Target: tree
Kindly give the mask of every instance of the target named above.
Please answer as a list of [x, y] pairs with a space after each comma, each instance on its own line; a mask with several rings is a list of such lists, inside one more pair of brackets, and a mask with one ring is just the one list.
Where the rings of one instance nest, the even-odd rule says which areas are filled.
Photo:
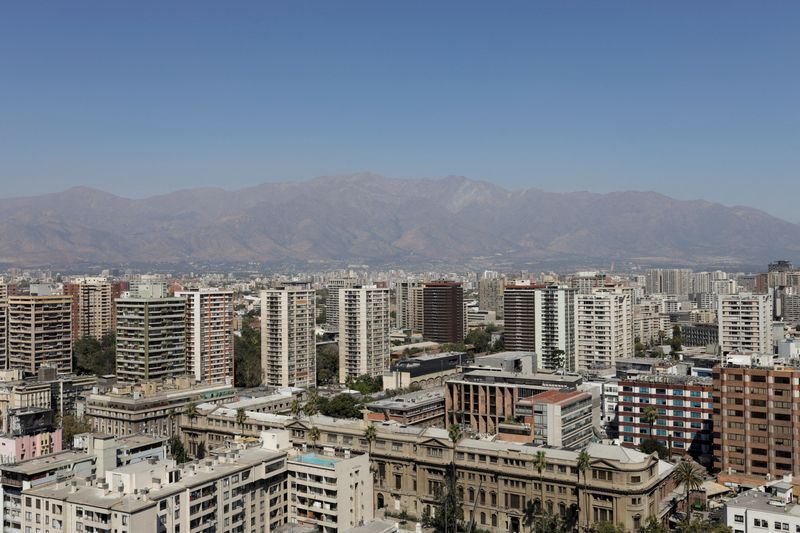
[[655, 452], [657, 453], [660, 459], [667, 459], [669, 454], [668, 449], [662, 444], [654, 438], [647, 438], [642, 441], [639, 448], [642, 453], [651, 454]]
[[298, 419], [300, 414], [302, 410], [301, 402], [297, 398], [293, 398], [290, 409], [292, 417], [296, 420]]
[[481, 328], [477, 328], [470, 331], [465, 338], [465, 344], [472, 344], [476, 353], [482, 353], [489, 350], [491, 343], [491, 334], [484, 329]]
[[659, 330], [657, 334], [658, 342], [659, 345], [663, 345], [666, 337], [666, 332], [662, 330]]
[[571, 531], [558, 515], [552, 514], [544, 514], [535, 520], [535, 529], [537, 533], [566, 533], [567, 531]]
[[309, 430], [308, 437], [309, 439], [312, 443], [312, 447], [316, 449], [316, 444], [320, 437], [320, 431], [318, 427], [314, 426], [312, 426]]
[[543, 450], [539, 450], [536, 454], [534, 460], [533, 466], [538, 471], [541, 492], [540, 507], [537, 511], [542, 512], [544, 508], [544, 494], [543, 473], [547, 467], [547, 461], [546, 454]]
[[425, 527], [431, 528], [435, 531], [441, 533], [448, 533], [462, 531], [466, 531], [462, 520], [463, 514], [462, 506], [463, 502], [462, 496], [457, 489], [455, 472], [451, 469], [447, 469], [443, 483], [436, 488], [434, 505], [435, 511], [435, 516], [431, 516], [426, 510], [423, 514], [422, 520]]
[[648, 423], [650, 427], [650, 435], [653, 439], [655, 434], [654, 429], [655, 424], [659, 417], [658, 411], [654, 406], [649, 406], [645, 408], [643, 415], [645, 419]]
[[105, 375], [115, 373], [116, 361], [116, 339], [114, 333], [108, 333], [99, 340], [92, 337], [83, 337], [75, 341], [73, 345], [73, 366], [78, 374], [86, 374]]
[[235, 423], [240, 426], [241, 433], [244, 434], [244, 425], [247, 420], [247, 415], [245, 410], [243, 407], [239, 407], [236, 412]]
[[91, 425], [86, 421], [77, 418], [73, 415], [66, 415], [61, 419], [62, 435], [62, 448], [72, 448], [74, 436], [83, 433], [91, 431]]
[[190, 424], [190, 432], [189, 436], [190, 440], [194, 439], [193, 429], [193, 425], [194, 421], [198, 414], [197, 408], [195, 403], [189, 403], [186, 407], [184, 413], [189, 418]]
[[[586, 531], [589, 532], [589, 507], [587, 493], [588, 495], [587, 484], [587, 473], [591, 466], [591, 457], [585, 448], [578, 455], [576, 465], [578, 475], [578, 479], [580, 482], [580, 476], [583, 475], [584, 482], [583, 485], [583, 495], [586, 502], [585, 513], [586, 527]], [[577, 499], [580, 503], [580, 498]]]
[[196, 458], [199, 460], [203, 459], [206, 455], [206, 450], [205, 443], [201, 441], [198, 445], [197, 449]]
[[678, 463], [679, 464], [675, 467], [673, 475], [677, 484], [679, 485], [683, 484], [685, 489], [685, 498], [686, 504], [687, 520], [691, 520], [691, 508], [689, 504], [689, 496], [691, 491], [698, 490], [703, 485], [704, 477], [700, 466], [688, 459], [685, 458]]
[[260, 332], [255, 330], [248, 325], [244, 324], [241, 331], [241, 335], [234, 337], [234, 384], [238, 387], [254, 387], [259, 385], [262, 379], [261, 358], [261, 336]]
[[546, 357], [549, 367], [550, 368], [558, 370], [565, 369], [566, 367], [566, 351], [559, 349], [555, 349]]
[[335, 345], [328, 344], [317, 347], [317, 385], [328, 385], [338, 382], [339, 376], [339, 360], [338, 351]]
[[184, 463], [188, 461], [188, 455], [181, 440], [176, 436], [172, 436], [168, 441], [168, 445], [172, 458], [178, 463]]
[[673, 352], [678, 352], [682, 351], [682, 337], [680, 325], [676, 324], [673, 328], [672, 332], [672, 336], [670, 340], [670, 345]]
[[377, 431], [374, 425], [369, 424], [365, 430], [363, 436], [367, 443], [368, 447], [368, 452], [371, 459], [372, 451], [372, 444], [376, 441], [377, 437]]
[[537, 509], [532, 501], [528, 500], [525, 505], [523, 512], [523, 525], [529, 529], [529, 533], [533, 533], [536, 522]]
[[[610, 522], [599, 522], [595, 527], [595, 533], [626, 533], [626, 531], [620, 526], [614, 524]], [[588, 532], [588, 525], [587, 530]]]
[[656, 517], [652, 516], [651, 515], [645, 523], [643, 527], [639, 529], [639, 533], [669, 533], [669, 528], [660, 523]]
[[679, 533], [732, 533], [733, 531], [731, 527], [723, 525], [712, 526], [708, 520], [700, 517], [696, 517], [691, 520], [688, 518], [677, 525], [675, 530]]
[[354, 379], [350, 379], [348, 387], [359, 392], [364, 395], [367, 395], [379, 392], [383, 389], [383, 385], [382, 378], [373, 377], [366, 374], [364, 374], [353, 380]]
[[303, 408], [303, 410], [307, 417], [311, 417], [317, 414], [319, 409], [319, 397], [316, 389], [310, 389], [307, 396], [306, 403]]
[[174, 434], [174, 421], [177, 415], [177, 411], [173, 408], [168, 411], [168, 418], [170, 426], [169, 432], [169, 436], [172, 437]]
[[329, 400], [321, 400], [319, 409], [321, 414], [335, 418], [361, 418], [362, 414], [358, 401], [350, 395], [346, 394], [339, 394]]

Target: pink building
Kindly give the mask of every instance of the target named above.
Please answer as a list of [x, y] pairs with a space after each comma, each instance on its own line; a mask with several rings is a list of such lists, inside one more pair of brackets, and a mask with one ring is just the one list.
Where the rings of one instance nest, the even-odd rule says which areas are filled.
[[6, 435], [0, 436], [0, 464], [12, 463], [62, 451], [62, 429], [59, 428], [53, 431], [46, 431], [30, 435], [22, 435], [18, 436]]

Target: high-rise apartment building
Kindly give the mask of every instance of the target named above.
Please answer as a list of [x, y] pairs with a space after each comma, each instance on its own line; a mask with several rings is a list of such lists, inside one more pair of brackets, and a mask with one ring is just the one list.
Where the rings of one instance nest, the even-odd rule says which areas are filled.
[[344, 384], [348, 377], [354, 379], [362, 375], [368, 375], [372, 377], [380, 377], [389, 369], [390, 341], [389, 337], [390, 327], [390, 290], [373, 286], [358, 286], [356, 287], [339, 289], [339, 381]]
[[308, 283], [294, 283], [261, 292], [261, 332], [262, 384], [266, 386], [291, 387], [312, 387], [316, 385], [315, 300], [315, 292]]
[[536, 286], [528, 284], [510, 284], [505, 287], [504, 294], [504, 347], [510, 351], [528, 351], [533, 352], [535, 348], [535, 294]]
[[85, 337], [90, 337], [98, 340], [107, 334], [113, 331], [113, 305], [112, 286], [105, 277], [88, 277], [75, 280], [65, 285], [65, 294], [72, 296], [72, 333], [75, 340]]
[[540, 286], [521, 284], [514, 284], [506, 286], [505, 297], [505, 336], [504, 340], [506, 349], [517, 351], [534, 351], [537, 355], [537, 368], [573, 371], [577, 369], [576, 348], [576, 302], [577, 290], [571, 287], [558, 285]]
[[588, 294], [577, 294], [576, 340], [578, 363], [579, 369], [587, 369], [595, 367], [613, 367], [616, 359], [632, 357], [633, 351], [631, 302], [628, 294], [603, 292]]
[[655, 269], [649, 269], [646, 274], [646, 289], [648, 294], [665, 294], [681, 296], [687, 296], [690, 291], [690, 284], [692, 271], [689, 269], [665, 269], [657, 268]]
[[800, 432], [800, 421], [797, 415], [800, 410], [800, 369], [792, 366], [771, 366], [748, 365], [717, 367], [713, 369], [714, 410], [714, 465], [722, 474], [750, 476], [761, 482], [768, 474], [774, 477], [786, 474], [800, 475], [800, 440], [796, 437]]
[[410, 280], [397, 282], [395, 288], [395, 304], [396, 326], [399, 329], [409, 329], [415, 331], [422, 331], [422, 294], [423, 286], [422, 282]]
[[462, 343], [465, 337], [466, 321], [463, 296], [463, 289], [461, 283], [449, 281], [436, 281], [425, 284], [423, 294], [424, 315], [423, 334], [424, 338], [431, 341], [442, 343]]
[[663, 302], [655, 297], [641, 299], [634, 307], [633, 319], [634, 321], [634, 339], [638, 338], [641, 343], [646, 344], [659, 339], [659, 332], [663, 332], [666, 337], [670, 334], [670, 325], [669, 316], [663, 312]]
[[358, 280], [353, 277], [344, 277], [340, 278], [331, 278], [326, 285], [328, 291], [325, 303], [326, 322], [329, 326], [338, 327], [339, 323], [339, 290], [343, 288], [350, 288], [358, 285]]
[[8, 338], [8, 303], [6, 298], [0, 298], [0, 369], [6, 369], [8, 364], [7, 358]]
[[8, 298], [8, 367], [12, 369], [20, 369], [26, 372], [36, 373], [42, 364], [49, 364], [56, 367], [59, 373], [69, 373], [72, 369], [71, 300], [70, 296], [14, 296]]
[[496, 313], [496, 319], [503, 319], [503, 301], [505, 282], [505, 278], [484, 278], [479, 281], [479, 309], [486, 311], [492, 311]]
[[232, 290], [202, 288], [176, 292], [174, 296], [186, 299], [186, 367], [188, 372], [194, 375], [196, 381], [200, 383], [221, 383], [232, 384], [234, 372], [234, 346], [233, 342], [234, 314], [234, 294]]
[[768, 294], [744, 294], [719, 296], [717, 312], [719, 342], [722, 353], [727, 353], [733, 351], [751, 351], [764, 354], [773, 352], [771, 337], [772, 305], [772, 297]]
[[116, 373], [119, 380], [125, 382], [159, 379], [184, 375], [187, 371], [186, 366], [186, 299], [173, 298], [123, 298], [116, 301]]

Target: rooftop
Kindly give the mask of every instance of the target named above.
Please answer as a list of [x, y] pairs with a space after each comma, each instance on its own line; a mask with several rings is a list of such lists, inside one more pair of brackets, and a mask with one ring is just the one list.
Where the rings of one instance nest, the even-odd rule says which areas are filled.
[[787, 513], [800, 518], [800, 507], [795, 503], [785, 503], [785, 501], [765, 492], [755, 489], [744, 492], [744, 493], [728, 501], [726, 505], [729, 507], [743, 508], [765, 512], [771, 512], [783, 514]]
[[521, 400], [517, 403], [524, 404], [542, 403], [557, 404], [561, 405], [582, 399], [590, 399], [591, 395], [588, 392], [576, 391], [549, 390]]
[[413, 405], [419, 405], [429, 403], [436, 403], [444, 400], [444, 391], [441, 389], [436, 389], [432, 390], [421, 390], [385, 399], [373, 401], [367, 404], [367, 408], [394, 409], [400, 409], [407, 408]]

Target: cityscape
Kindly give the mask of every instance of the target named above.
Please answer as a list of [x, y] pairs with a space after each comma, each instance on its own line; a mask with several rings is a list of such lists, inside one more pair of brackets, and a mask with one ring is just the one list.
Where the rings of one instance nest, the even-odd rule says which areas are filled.
[[630, 2], [282, 0], [6, 2], [0, 10], [0, 351], [0, 533], [800, 533], [800, 218], [796, 191], [800, 166], [800, 5], [795, 1]]

